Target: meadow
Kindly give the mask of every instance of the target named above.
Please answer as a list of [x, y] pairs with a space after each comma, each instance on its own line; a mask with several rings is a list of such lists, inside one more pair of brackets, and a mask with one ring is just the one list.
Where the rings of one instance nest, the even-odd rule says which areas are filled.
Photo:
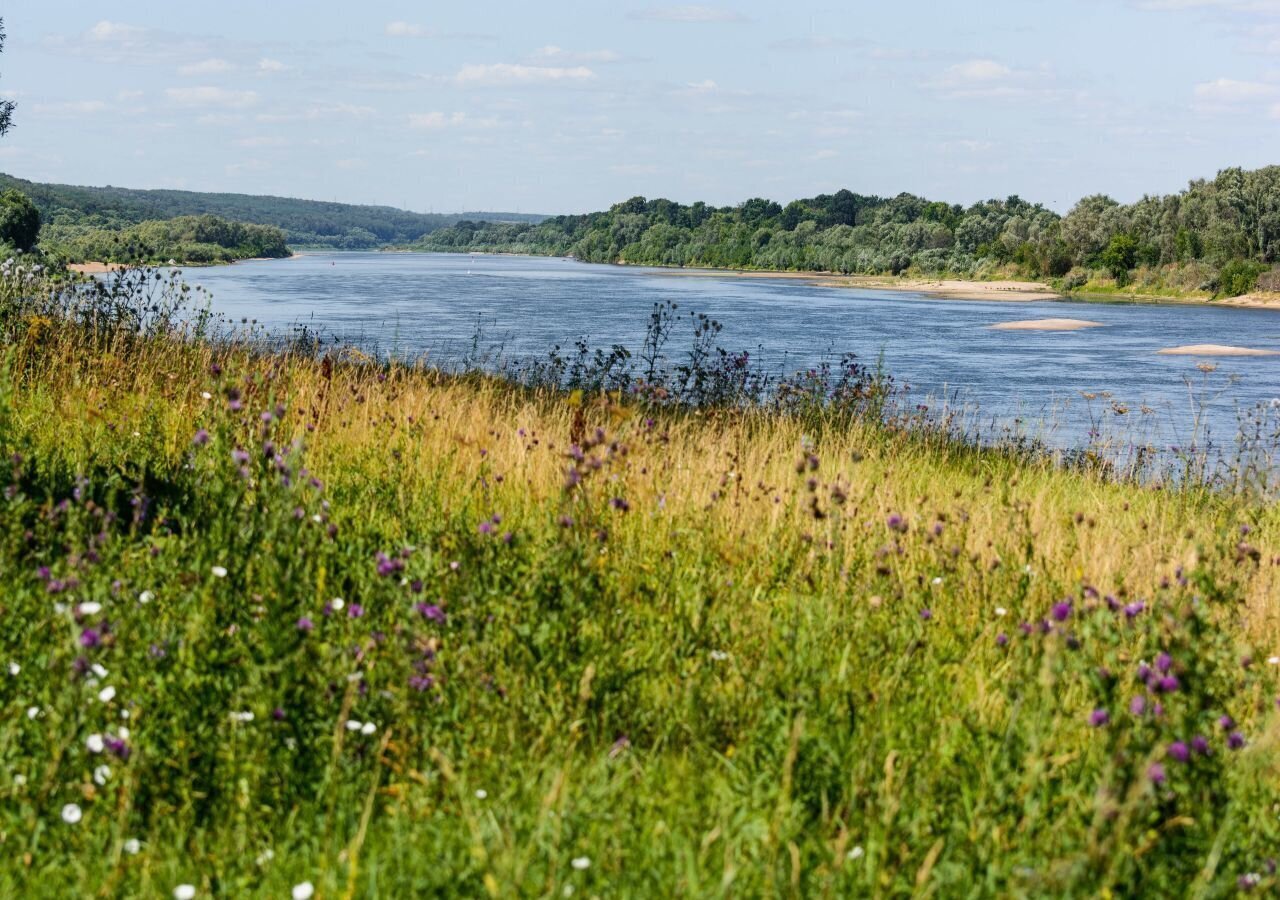
[[10, 263], [0, 270], [0, 617], [0, 893], [10, 896], [300, 897], [1213, 896], [1275, 889], [1280, 827], [1276, 508], [1253, 493], [1183, 481], [1144, 480], [885, 422], [869, 392], [813, 377], [789, 404], [675, 403], [652, 377], [643, 390], [575, 389], [368, 359], [352, 348], [276, 345], [234, 335], [198, 314], [178, 283], [150, 273], [120, 275], [113, 290], [74, 288]]

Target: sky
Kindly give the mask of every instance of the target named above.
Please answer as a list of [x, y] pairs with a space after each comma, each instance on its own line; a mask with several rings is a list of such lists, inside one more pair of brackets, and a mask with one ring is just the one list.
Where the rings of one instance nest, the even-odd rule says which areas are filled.
[[43, 182], [264, 193], [443, 212], [482, 210], [563, 213], [597, 210], [635, 195], [728, 205], [759, 195], [784, 202], [844, 188], [866, 194], [914, 193], [959, 204], [1016, 194], [1064, 212], [1082, 196], [1104, 192], [1122, 201], [1178, 190], [1225, 167], [1280, 164], [1280, 0], [833, 0], [668, 5], [661, 0], [408, 2], [404, 0], [224, 0], [199, 4], [166, 0], [17, 0], [2, 9], [9, 38], [0, 60], [0, 94], [17, 101], [16, 127], [0, 141], [0, 171]]

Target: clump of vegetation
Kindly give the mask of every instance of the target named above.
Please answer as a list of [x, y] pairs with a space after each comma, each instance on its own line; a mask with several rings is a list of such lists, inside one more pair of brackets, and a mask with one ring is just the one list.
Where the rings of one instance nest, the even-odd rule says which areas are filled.
[[1226, 168], [1212, 181], [1194, 181], [1185, 192], [1122, 205], [1102, 194], [1083, 198], [1065, 217], [1015, 196], [962, 207], [904, 194], [891, 198], [858, 195], [847, 190], [781, 205], [758, 197], [725, 209], [635, 197], [604, 212], [551, 218], [538, 223], [463, 222], [427, 235], [416, 246], [437, 251], [500, 251], [574, 256], [585, 261], [774, 270], [802, 270], [871, 275], [890, 274], [957, 275], [980, 278], [998, 276], [1062, 279], [1078, 269], [1096, 274], [1059, 283], [1067, 289], [1086, 287], [1104, 276], [1111, 287], [1126, 288], [1139, 268], [1156, 275], [1148, 279], [1180, 295], [1186, 270], [1210, 269], [1212, 282], [1195, 286], [1201, 294], [1231, 295], [1252, 289], [1246, 274], [1280, 262], [1280, 166], [1250, 171]]
[[170, 260], [185, 264], [209, 264], [256, 258], [281, 258], [291, 255], [284, 232], [276, 227], [231, 222], [214, 215], [180, 217], [164, 221], [150, 221], [118, 230], [68, 225], [47, 225], [42, 234], [41, 248], [52, 257], [75, 263], [93, 261], [127, 264], [163, 264]]
[[661, 308], [637, 367], [641, 386], [617, 389], [612, 355], [553, 356], [521, 385], [476, 372], [450, 374], [297, 343], [273, 350], [223, 332], [175, 278], [132, 270], [104, 283], [57, 285], [14, 261], [0, 269], [0, 584], [2, 588], [0, 766], [0, 884], [6, 894], [225, 895], [665, 895], [860, 894], [1183, 895], [1275, 886], [1276, 611], [1276, 508], [1192, 484], [1151, 488], [882, 422], [875, 372], [800, 373], [771, 407], [725, 387], [737, 363], [709, 349], [713, 323], [695, 316], [687, 355], [664, 343], [677, 321]]

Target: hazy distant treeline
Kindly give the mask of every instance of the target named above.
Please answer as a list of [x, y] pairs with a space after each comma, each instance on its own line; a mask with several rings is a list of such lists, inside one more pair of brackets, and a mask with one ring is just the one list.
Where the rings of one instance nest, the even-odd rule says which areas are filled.
[[1194, 181], [1180, 194], [1147, 197], [1127, 206], [1103, 195], [1086, 196], [1065, 217], [1015, 196], [962, 207], [904, 194], [889, 199], [843, 191], [782, 204], [758, 198], [726, 208], [634, 197], [603, 212], [550, 218], [536, 224], [464, 221], [428, 234], [415, 246], [426, 250], [518, 252], [574, 256], [585, 261], [659, 265], [826, 271], [853, 274], [918, 273], [976, 276], [1006, 272], [1061, 280], [1073, 288], [1099, 276], [1124, 286], [1140, 272], [1155, 272], [1178, 288], [1238, 294], [1254, 287], [1260, 275], [1280, 259], [1280, 165], [1253, 171], [1225, 169], [1212, 181]]
[[0, 190], [13, 188], [28, 196], [38, 209], [45, 226], [83, 226], [119, 231], [144, 222], [186, 216], [214, 215], [232, 221], [274, 226], [283, 230], [290, 245], [352, 249], [365, 249], [412, 243], [433, 230], [456, 222], [463, 218], [483, 216], [492, 220], [519, 221], [539, 221], [539, 215], [504, 213], [421, 214], [384, 206], [355, 205], [269, 196], [165, 190], [139, 190], [115, 187], [85, 187], [37, 183], [0, 174]]

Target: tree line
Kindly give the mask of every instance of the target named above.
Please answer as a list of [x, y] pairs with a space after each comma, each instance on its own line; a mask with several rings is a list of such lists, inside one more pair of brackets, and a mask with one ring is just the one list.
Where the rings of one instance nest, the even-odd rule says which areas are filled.
[[845, 190], [782, 204], [756, 197], [731, 208], [634, 197], [603, 212], [552, 217], [533, 224], [466, 220], [423, 236], [415, 248], [436, 251], [490, 251], [572, 256], [585, 261], [650, 265], [828, 272], [873, 275], [913, 273], [931, 276], [989, 277], [1008, 275], [1057, 280], [1068, 289], [1108, 283], [1119, 287], [1143, 285], [1220, 294], [1247, 293], [1280, 258], [1280, 165], [1256, 170], [1224, 169], [1214, 179], [1193, 181], [1183, 192], [1122, 204], [1102, 194], [1085, 197], [1064, 216], [1014, 195], [961, 207], [904, 193], [892, 198], [862, 195]]

